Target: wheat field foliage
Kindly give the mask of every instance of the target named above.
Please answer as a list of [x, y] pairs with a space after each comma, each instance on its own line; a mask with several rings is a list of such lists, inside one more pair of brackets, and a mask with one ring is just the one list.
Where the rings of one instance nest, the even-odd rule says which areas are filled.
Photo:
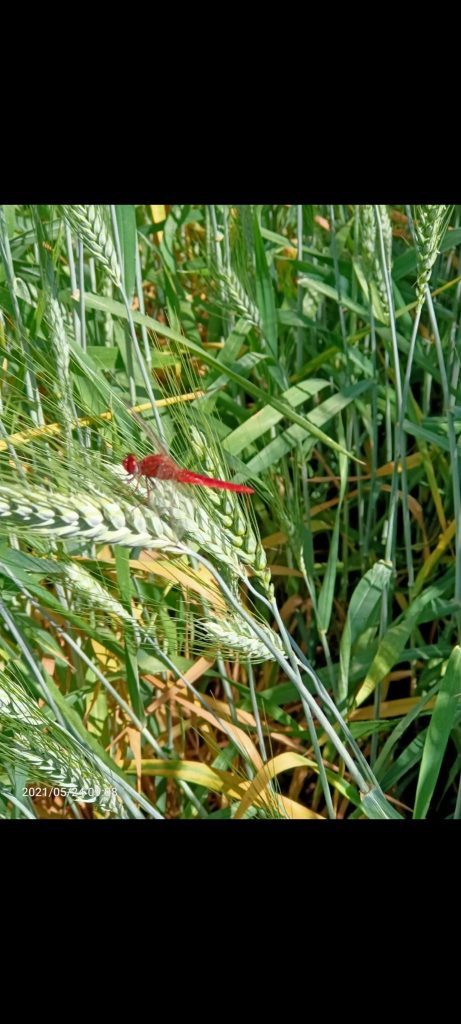
[[[459, 697], [455, 682], [459, 647], [461, 580], [458, 449], [461, 275], [459, 271], [460, 207], [375, 207], [0, 206], [0, 816], [8, 818], [332, 818], [459, 817]], [[141, 458], [164, 449], [177, 464], [196, 473], [251, 486], [252, 495], [127, 474], [121, 463], [129, 451]]]

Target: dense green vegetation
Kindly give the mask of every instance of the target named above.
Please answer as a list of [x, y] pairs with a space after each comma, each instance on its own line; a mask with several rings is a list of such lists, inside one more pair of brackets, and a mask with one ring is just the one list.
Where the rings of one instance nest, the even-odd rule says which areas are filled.
[[[461, 206], [389, 207], [0, 206], [0, 817], [235, 818], [460, 817], [461, 726], [461, 500], [459, 476], [460, 388]], [[142, 463], [145, 456], [162, 453], [190, 472], [254, 488], [251, 495], [176, 479], [169, 462]], [[129, 452], [153, 475], [130, 475], [121, 464]]]

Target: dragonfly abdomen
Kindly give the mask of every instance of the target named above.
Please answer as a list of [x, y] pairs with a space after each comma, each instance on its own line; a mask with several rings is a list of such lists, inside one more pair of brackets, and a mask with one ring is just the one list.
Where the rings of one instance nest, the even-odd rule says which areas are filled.
[[176, 479], [180, 482], [189, 484], [206, 486], [218, 489], [223, 489], [243, 493], [254, 493], [254, 489], [250, 487], [209, 477], [186, 470], [180, 470]]

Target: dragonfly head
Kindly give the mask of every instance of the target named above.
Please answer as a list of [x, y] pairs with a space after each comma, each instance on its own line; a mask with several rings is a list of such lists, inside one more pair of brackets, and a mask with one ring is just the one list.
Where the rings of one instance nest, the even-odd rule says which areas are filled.
[[130, 474], [135, 474], [138, 464], [135, 454], [130, 453], [123, 459], [122, 464], [123, 468]]

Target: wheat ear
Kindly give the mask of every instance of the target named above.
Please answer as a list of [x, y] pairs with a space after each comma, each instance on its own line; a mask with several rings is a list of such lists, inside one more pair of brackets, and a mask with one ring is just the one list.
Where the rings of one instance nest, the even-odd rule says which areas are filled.
[[[228, 616], [217, 619], [199, 620], [196, 624], [206, 643], [216, 650], [217, 645], [221, 654], [239, 655], [253, 661], [272, 660], [273, 656], [263, 642], [253, 633], [248, 625], [230, 612]], [[92, 608], [99, 611], [103, 610], [114, 615], [133, 626], [139, 638], [139, 642], [153, 642], [160, 652], [163, 648], [152, 629], [144, 629], [141, 625], [100, 582], [79, 563], [69, 561], [62, 564], [62, 573], [67, 583], [75, 587], [78, 593], [86, 598]], [[278, 636], [264, 622], [257, 620], [258, 625], [276, 648], [283, 654], [283, 649]], [[163, 652], [168, 654], [168, 648]]]
[[233, 269], [230, 267], [221, 271], [218, 276], [225, 288], [228, 298], [233, 304], [237, 313], [243, 319], [260, 330], [263, 329], [262, 319], [257, 306], [248, 295]]
[[[242, 578], [246, 577], [245, 569], [237, 557], [224, 532], [196, 502], [183, 493], [182, 489], [165, 481], [154, 480], [145, 496], [150, 506], [140, 506], [123, 499], [109, 498], [90, 484], [85, 494], [66, 495], [37, 488], [25, 488], [4, 484], [0, 485], [0, 526], [7, 530], [32, 531], [42, 536], [58, 538], [74, 537], [129, 547], [139, 547], [178, 553], [179, 546], [184, 540], [197, 545]], [[126, 481], [128, 495], [130, 486], [125, 471], [120, 467], [115, 466], [110, 468], [119, 479]]]
[[112, 239], [99, 207], [94, 205], [85, 206], [81, 205], [66, 205], [61, 207], [62, 214], [71, 228], [84, 244], [91, 254], [107, 271], [117, 287], [121, 285], [121, 271]]
[[[359, 216], [362, 260], [364, 269], [371, 286], [375, 287], [383, 313], [385, 322], [389, 322], [389, 304], [385, 280], [381, 263], [379, 241], [377, 234], [376, 222], [374, 209], [372, 205], [364, 205], [359, 207]], [[392, 259], [392, 228], [387, 206], [381, 205], [378, 208], [382, 231], [387, 265], [390, 271]]]
[[[222, 490], [210, 490], [204, 497], [204, 501], [210, 501], [213, 505], [227, 539], [234, 548], [239, 559], [252, 568], [254, 574], [260, 581], [270, 601], [273, 596], [273, 588], [270, 571], [267, 566], [266, 554], [259, 538], [255, 533], [251, 522], [236, 493]], [[190, 443], [203, 465], [208, 475], [221, 478], [227, 473], [227, 469], [207, 443], [205, 435], [193, 425], [189, 425]]]
[[96, 803], [102, 811], [121, 812], [121, 805], [105, 778], [92, 762], [91, 756], [80, 747], [61, 726], [53, 722], [40, 710], [27, 693], [8, 673], [4, 673], [0, 687], [0, 756], [3, 761], [23, 768], [28, 780], [41, 782], [48, 780], [64, 791], [73, 799], [83, 802]]
[[[230, 616], [227, 619], [200, 621], [199, 625], [211, 644], [218, 645], [220, 654], [225, 655], [230, 652], [252, 661], [268, 661], [275, 660], [275, 656], [261, 639], [252, 632], [248, 624], [236, 617]], [[280, 654], [284, 655], [285, 651], [277, 634], [258, 619], [257, 624], [267, 638]]]
[[418, 275], [416, 287], [418, 302], [422, 306], [426, 287], [430, 280], [432, 269], [440, 249], [440, 245], [446, 230], [452, 211], [452, 207], [445, 205], [422, 205], [415, 208], [414, 230], [417, 254]]

